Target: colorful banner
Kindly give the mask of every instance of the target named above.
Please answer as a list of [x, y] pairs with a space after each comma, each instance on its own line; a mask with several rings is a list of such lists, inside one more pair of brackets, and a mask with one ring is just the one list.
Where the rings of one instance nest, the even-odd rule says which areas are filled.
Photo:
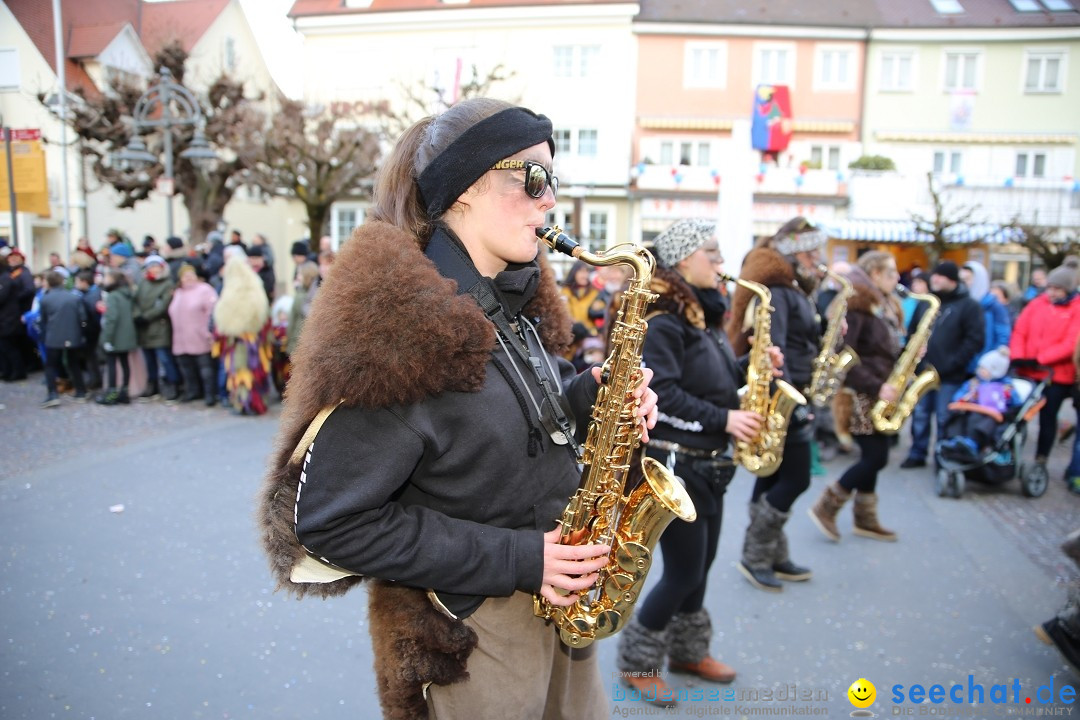
[[752, 148], [763, 152], [777, 153], [787, 149], [792, 133], [792, 116], [789, 89], [786, 85], [759, 85], [755, 92], [751, 132]]

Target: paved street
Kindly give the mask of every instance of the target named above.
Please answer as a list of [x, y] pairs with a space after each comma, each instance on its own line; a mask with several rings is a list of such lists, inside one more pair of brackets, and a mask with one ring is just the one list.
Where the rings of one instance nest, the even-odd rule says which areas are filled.
[[[276, 427], [276, 410], [264, 418], [240, 418], [218, 408], [157, 403], [114, 408], [70, 403], [56, 410], [40, 410], [40, 374], [28, 382], [0, 386], [0, 432], [5, 441], [0, 464], [0, 520], [6, 528], [0, 589], [0, 718], [39, 720], [43, 718], [325, 718], [359, 720], [378, 717], [362, 590], [332, 601], [295, 601], [275, 593], [253, 529], [254, 498]], [[774, 717], [786, 708], [827, 717], [847, 717], [853, 708], [845, 692], [856, 679], [867, 678], [878, 687], [873, 712], [882, 717], [900, 710], [942, 710], [940, 717], [998, 717], [1005, 710], [1073, 710], [1075, 705], [1039, 705], [1037, 688], [1080, 684], [1054, 650], [1037, 642], [1030, 627], [1051, 616], [1065, 599], [1065, 581], [1076, 574], [1057, 548], [1064, 535], [1080, 522], [1080, 497], [1066, 493], [1060, 479], [1069, 447], [1056, 446], [1049, 492], [1038, 500], [1023, 498], [1016, 482], [990, 490], [971, 486], [961, 501], [936, 498], [928, 471], [898, 471], [901, 449], [880, 484], [882, 520], [901, 534], [899, 543], [885, 544], [850, 536], [850, 510], [842, 517], [843, 542], [827, 544], [805, 515], [827, 478], [818, 478], [797, 504], [789, 532], [795, 561], [812, 566], [816, 577], [775, 596], [752, 589], [736, 570], [752, 479], [741, 471], [728, 494], [723, 538], [707, 601], [715, 627], [713, 651], [739, 670], [730, 700], [706, 697], [665, 712], [621, 697], [615, 678], [609, 680], [615, 715]], [[919, 707], [891, 703], [893, 685], [957, 685], [991, 686], [1020, 681], [1020, 705]], [[599, 645], [605, 677], [614, 674], [615, 641]], [[846, 466], [842, 457], [828, 465], [830, 481]], [[668, 677], [675, 685], [694, 689], [682, 675]]]

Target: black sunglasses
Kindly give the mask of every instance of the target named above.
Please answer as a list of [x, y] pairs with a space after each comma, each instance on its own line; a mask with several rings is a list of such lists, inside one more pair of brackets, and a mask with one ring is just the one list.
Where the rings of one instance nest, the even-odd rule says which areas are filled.
[[543, 165], [532, 161], [514, 160], [502, 160], [492, 166], [491, 170], [525, 170], [525, 192], [531, 197], [537, 199], [542, 197], [550, 185], [553, 193], [557, 198], [559, 182], [557, 177], [549, 173]]

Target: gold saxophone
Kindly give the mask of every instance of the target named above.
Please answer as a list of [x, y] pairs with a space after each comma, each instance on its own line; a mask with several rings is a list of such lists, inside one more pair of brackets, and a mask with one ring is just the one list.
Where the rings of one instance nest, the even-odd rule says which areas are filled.
[[642, 459], [643, 482], [628, 495], [624, 493], [633, 454], [640, 441], [640, 420], [634, 415], [639, 402], [632, 395], [642, 380], [641, 349], [646, 333], [645, 310], [658, 296], [649, 290], [655, 262], [648, 250], [634, 246], [620, 246], [600, 255], [587, 252], [555, 226], [536, 230], [536, 234], [547, 246], [595, 266], [628, 264], [636, 273], [624, 295], [611, 335], [612, 350], [602, 366], [601, 380], [582, 452], [583, 471], [581, 484], [560, 517], [560, 543], [573, 545], [604, 544], [612, 546], [607, 564], [599, 570], [597, 583], [569, 607], [554, 606], [539, 594], [534, 596], [534, 614], [555, 623], [566, 646], [579, 648], [619, 631], [629, 619], [652, 563], [652, 551], [662, 532], [675, 517], [690, 523], [696, 519], [695, 505], [677, 478], [662, 464], [647, 456]]
[[806, 404], [806, 398], [795, 388], [784, 380], [775, 380], [777, 388], [775, 394], [770, 390], [773, 379], [773, 364], [767, 349], [771, 346], [771, 291], [762, 284], [721, 273], [721, 280], [735, 282], [757, 296], [758, 300], [754, 313], [753, 342], [750, 350], [746, 386], [741, 390], [740, 409], [757, 413], [765, 419], [755, 439], [748, 442], [736, 440], [733, 460], [761, 478], [772, 475], [782, 462], [787, 430], [791, 415], [796, 406]]
[[931, 305], [923, 315], [915, 331], [909, 337], [903, 351], [886, 383], [896, 388], [902, 395], [894, 404], [879, 398], [871, 410], [871, 419], [876, 431], [885, 434], [896, 434], [925, 392], [939, 388], [940, 381], [937, 371], [932, 366], [915, 377], [915, 372], [922, 349], [928, 342], [933, 324], [940, 307], [940, 300], [932, 294], [915, 293], [898, 288], [900, 295], [927, 302]]
[[848, 299], [854, 294], [852, 283], [845, 277], [830, 270], [823, 264], [818, 266], [819, 271], [832, 278], [840, 285], [840, 290], [828, 309], [829, 316], [820, 351], [814, 362], [814, 368], [807, 394], [815, 407], [825, 407], [840, 388], [847, 373], [852, 367], [860, 362], [859, 356], [850, 346], [845, 345], [838, 352], [837, 347], [843, 341], [840, 332], [846, 312]]

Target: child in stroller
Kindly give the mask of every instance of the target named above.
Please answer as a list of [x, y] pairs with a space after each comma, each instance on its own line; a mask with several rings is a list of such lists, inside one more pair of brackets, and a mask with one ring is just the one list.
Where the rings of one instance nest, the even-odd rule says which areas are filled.
[[[965, 478], [996, 484], [1006, 482], [1017, 475], [1018, 463], [1026, 436], [1026, 426], [1045, 402], [1042, 397], [1045, 384], [1010, 376], [1008, 350], [1002, 348], [988, 352], [979, 360], [975, 376], [957, 391], [949, 406], [950, 413], [943, 428], [942, 437], [936, 448], [937, 471], [936, 488], [940, 496], [961, 497]], [[1029, 468], [1019, 465], [1022, 492], [1035, 498], [1045, 492], [1046, 479], [1036, 466]]]

